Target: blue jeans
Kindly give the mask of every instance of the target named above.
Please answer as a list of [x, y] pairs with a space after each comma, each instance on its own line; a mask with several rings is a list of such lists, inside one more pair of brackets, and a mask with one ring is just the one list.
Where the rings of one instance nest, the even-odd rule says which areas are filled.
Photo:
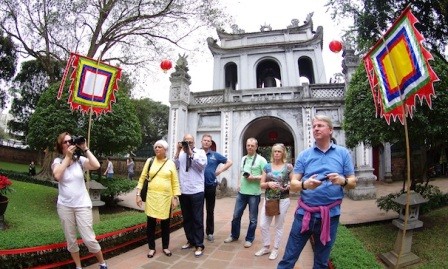
[[305, 245], [311, 236], [313, 235], [315, 244], [314, 249], [314, 264], [313, 269], [327, 269], [331, 250], [336, 238], [337, 230], [339, 223], [339, 215], [331, 218], [330, 223], [330, 233], [331, 241], [324, 246], [320, 240], [321, 226], [321, 219], [312, 216], [309, 225], [309, 230], [303, 233], [301, 233], [303, 215], [300, 215], [296, 213], [285, 250], [284, 256], [278, 265], [277, 269], [293, 269]]
[[255, 238], [255, 232], [257, 224], [258, 214], [258, 208], [260, 201], [261, 195], [247, 195], [238, 193], [236, 200], [232, 222], [231, 235], [232, 239], [238, 239], [240, 235], [241, 223], [241, 219], [244, 211], [247, 205], [249, 205], [249, 221], [250, 221], [245, 241], [253, 242]]

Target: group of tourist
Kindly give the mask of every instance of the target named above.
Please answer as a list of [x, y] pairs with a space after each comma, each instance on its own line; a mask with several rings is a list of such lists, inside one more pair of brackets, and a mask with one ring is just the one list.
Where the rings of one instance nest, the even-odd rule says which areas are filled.
[[[294, 210], [294, 219], [283, 256], [277, 268], [293, 268], [311, 235], [315, 238], [315, 252], [314, 268], [327, 268], [330, 252], [335, 240], [339, 221], [340, 206], [344, 193], [344, 188], [354, 188], [356, 184], [352, 160], [347, 149], [334, 143], [332, 121], [327, 116], [317, 115], [313, 119], [312, 126], [314, 145], [298, 154], [294, 166], [287, 162], [287, 148], [281, 142], [272, 146], [270, 162], [257, 153], [258, 141], [254, 138], [247, 139], [246, 146], [247, 154], [242, 158], [237, 193], [229, 237], [224, 240], [225, 244], [236, 241], [240, 238], [241, 220], [247, 205], [249, 209], [249, 224], [244, 241], [244, 248], [250, 248], [255, 240], [262, 190], [265, 194], [260, 212], [260, 220], [262, 248], [255, 252], [255, 256], [269, 255], [269, 259], [274, 260], [278, 257], [284, 222], [290, 203], [289, 192], [300, 192], [300, 198]], [[156, 219], [160, 220], [163, 255], [172, 256], [169, 248], [170, 234], [170, 217], [173, 209], [180, 205], [182, 213], [186, 243], [181, 248], [185, 250], [193, 248], [195, 257], [202, 256], [205, 248], [204, 239], [214, 242], [214, 213], [218, 176], [232, 165], [232, 161], [219, 153], [212, 150], [212, 137], [208, 134], [203, 135], [200, 148], [195, 147], [194, 136], [185, 134], [182, 141], [178, 143], [172, 160], [167, 157], [168, 143], [161, 139], [154, 144], [155, 156], [146, 161], [136, 189], [136, 203], [140, 208], [145, 200], [144, 212], [147, 216], [147, 239], [149, 251], [146, 257], [153, 258], [156, 253], [155, 242]], [[54, 176], [59, 183], [58, 211], [64, 230], [68, 248], [76, 265], [80, 269], [79, 249], [76, 243], [76, 227], [90, 251], [97, 257], [101, 269], [107, 268], [92, 228], [91, 202], [88, 196], [83, 178], [83, 170], [94, 170], [99, 168], [98, 161], [85, 145], [72, 145], [66, 142], [71, 140], [70, 134], [64, 133], [57, 138], [57, 149], [64, 157], [54, 159], [52, 166]], [[86, 153], [77, 160], [73, 158], [73, 153], [77, 146]], [[275, 233], [273, 244], [271, 244], [270, 226], [273, 221]], [[146, 180], [148, 185], [146, 193], [140, 193]], [[206, 214], [206, 223], [204, 226], [204, 203]]]

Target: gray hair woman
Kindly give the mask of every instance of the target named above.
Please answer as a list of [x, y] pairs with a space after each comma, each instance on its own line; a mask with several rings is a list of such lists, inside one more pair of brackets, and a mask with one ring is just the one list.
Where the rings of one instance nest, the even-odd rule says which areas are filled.
[[[149, 158], [146, 162], [141, 173], [137, 187], [136, 203], [140, 208], [142, 204], [141, 194], [146, 196], [145, 209], [145, 213], [147, 216], [147, 237], [149, 252], [147, 255], [148, 258], [153, 258], [156, 252], [155, 245], [155, 234], [156, 220], [160, 219], [161, 232], [163, 252], [169, 258], [172, 254], [169, 249], [170, 231], [170, 217], [171, 209], [178, 206], [178, 196], [181, 194], [176, 166], [172, 160], [168, 159], [166, 155], [169, 145], [165, 140], [158, 140], [154, 145], [155, 157]], [[149, 181], [148, 186], [148, 190], [146, 194], [140, 192], [145, 180]]]

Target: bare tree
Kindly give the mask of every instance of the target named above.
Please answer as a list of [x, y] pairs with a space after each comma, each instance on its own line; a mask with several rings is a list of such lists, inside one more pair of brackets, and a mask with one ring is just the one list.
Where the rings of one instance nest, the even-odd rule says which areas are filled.
[[149, 61], [153, 61], [177, 47], [186, 48], [186, 39], [193, 33], [209, 27], [219, 28], [228, 18], [219, 8], [217, 0], [3, 0], [0, 4], [0, 28], [18, 43], [18, 51], [25, 57], [31, 56], [41, 63], [47, 72], [51, 81], [58, 81], [58, 77], [55, 68], [55, 63], [59, 64], [64, 63], [70, 52], [78, 52], [92, 58], [99, 58], [104, 61], [111, 61], [119, 65], [142, 66]]

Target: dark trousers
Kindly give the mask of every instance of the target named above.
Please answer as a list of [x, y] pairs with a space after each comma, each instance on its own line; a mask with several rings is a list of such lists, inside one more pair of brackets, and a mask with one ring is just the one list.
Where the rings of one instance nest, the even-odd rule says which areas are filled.
[[[156, 223], [156, 219], [151, 217], [147, 216], [147, 236], [148, 246], [150, 250], [155, 250], [155, 235]], [[162, 248], [164, 249], [168, 249], [169, 247], [170, 235], [170, 218], [166, 218], [168, 219], [162, 220], [160, 222], [161, 232], [162, 244]]]
[[206, 211], [206, 234], [214, 234], [214, 213], [216, 197], [216, 186], [205, 186], [205, 190], [204, 195]]
[[190, 244], [196, 247], [200, 247], [205, 248], [203, 243], [204, 239], [203, 211], [204, 205], [204, 192], [194, 194], [183, 194], [179, 197], [180, 201], [183, 219], [183, 226], [187, 240]]

